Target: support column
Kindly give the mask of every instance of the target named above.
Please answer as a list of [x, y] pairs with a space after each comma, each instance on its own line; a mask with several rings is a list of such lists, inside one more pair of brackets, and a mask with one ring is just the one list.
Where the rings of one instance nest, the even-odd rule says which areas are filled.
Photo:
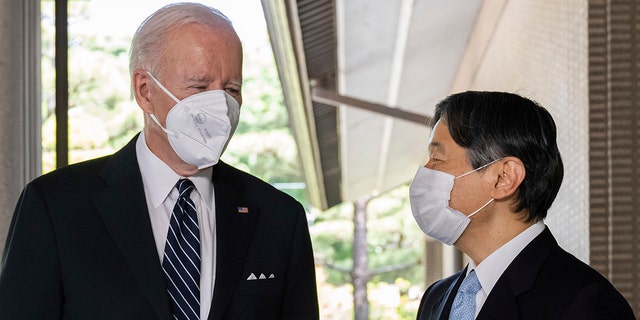
[[589, 0], [589, 57], [590, 153], [590, 247], [591, 265], [607, 277], [629, 302], [637, 315], [640, 315], [640, 218], [638, 214], [640, 207], [640, 135], [640, 61], [640, 6], [636, 1], [616, 0]]
[[41, 118], [40, 49], [40, 0], [0, 0], [0, 44], [0, 83], [0, 243], [0, 248], [4, 248], [6, 237], [14, 207], [23, 185], [41, 173], [41, 159], [40, 132]]

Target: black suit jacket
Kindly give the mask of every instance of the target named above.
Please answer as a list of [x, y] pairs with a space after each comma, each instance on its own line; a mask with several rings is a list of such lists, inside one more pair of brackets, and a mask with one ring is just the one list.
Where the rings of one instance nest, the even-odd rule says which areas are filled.
[[[153, 237], [141, 176], [137, 162], [134, 139], [114, 155], [65, 167], [37, 178], [26, 186], [16, 206], [5, 248], [0, 283], [0, 319], [115, 319], [119, 320], [170, 319], [170, 305], [163, 273]], [[213, 183], [215, 187], [217, 247], [216, 279], [209, 319], [318, 319], [318, 306], [313, 256], [306, 218], [302, 206], [290, 197], [254, 177], [233, 168], [221, 162], [213, 167]], [[275, 275], [273, 279], [246, 280], [253, 274]], [[238, 207], [248, 207], [248, 213], [239, 212]]]
[[[610, 282], [596, 271], [559, 247], [551, 232], [547, 228], [532, 241], [512, 262], [501, 276], [488, 296], [476, 319], [618, 319], [635, 319], [632, 309], [619, 292], [612, 286]], [[462, 270], [456, 274], [433, 284], [428, 288], [423, 296], [418, 313], [417, 319], [448, 319], [453, 300], [466, 272]]]

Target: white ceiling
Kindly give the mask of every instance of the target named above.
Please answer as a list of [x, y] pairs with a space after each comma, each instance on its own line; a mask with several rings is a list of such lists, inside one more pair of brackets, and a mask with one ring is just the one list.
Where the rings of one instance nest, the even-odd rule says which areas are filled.
[[[432, 117], [435, 104], [449, 94], [460, 63], [482, 4], [482, 0], [396, 0], [336, 0], [336, 17], [338, 45], [338, 82], [341, 95], [390, 106]], [[361, 197], [381, 193], [403, 184], [410, 182], [418, 166], [424, 164], [427, 154], [429, 127], [342, 105], [339, 115], [340, 160], [342, 175], [341, 187], [344, 201], [353, 201]]]

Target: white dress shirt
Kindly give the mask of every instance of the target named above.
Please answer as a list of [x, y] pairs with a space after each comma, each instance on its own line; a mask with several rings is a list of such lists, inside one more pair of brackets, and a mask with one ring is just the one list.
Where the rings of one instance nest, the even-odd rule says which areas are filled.
[[200, 307], [201, 319], [207, 319], [211, 306], [215, 280], [216, 248], [214, 241], [215, 237], [215, 206], [214, 189], [212, 181], [212, 167], [205, 169], [190, 177], [182, 177], [177, 174], [148, 148], [143, 131], [139, 136], [136, 143], [136, 152], [144, 187], [145, 195], [154, 237], [161, 265], [164, 255], [164, 249], [173, 208], [178, 198], [178, 190], [174, 187], [180, 178], [187, 178], [193, 182], [196, 188], [190, 196], [196, 207], [199, 224], [201, 248]]
[[495, 251], [486, 258], [477, 266], [471, 259], [467, 269], [467, 275], [471, 270], [475, 270], [478, 279], [482, 287], [476, 294], [476, 318], [478, 314], [491, 291], [502, 274], [519, 253], [536, 237], [544, 231], [545, 225], [543, 221], [539, 221], [531, 226]]

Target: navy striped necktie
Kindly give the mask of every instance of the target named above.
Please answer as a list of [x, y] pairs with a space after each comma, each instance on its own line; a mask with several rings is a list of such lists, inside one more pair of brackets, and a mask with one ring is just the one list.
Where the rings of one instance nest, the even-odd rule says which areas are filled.
[[188, 195], [196, 188], [189, 179], [180, 179], [176, 185], [179, 192], [179, 197], [174, 207], [167, 236], [162, 266], [164, 270], [173, 311], [173, 319], [180, 320], [200, 319], [200, 251], [199, 228], [195, 205]]

